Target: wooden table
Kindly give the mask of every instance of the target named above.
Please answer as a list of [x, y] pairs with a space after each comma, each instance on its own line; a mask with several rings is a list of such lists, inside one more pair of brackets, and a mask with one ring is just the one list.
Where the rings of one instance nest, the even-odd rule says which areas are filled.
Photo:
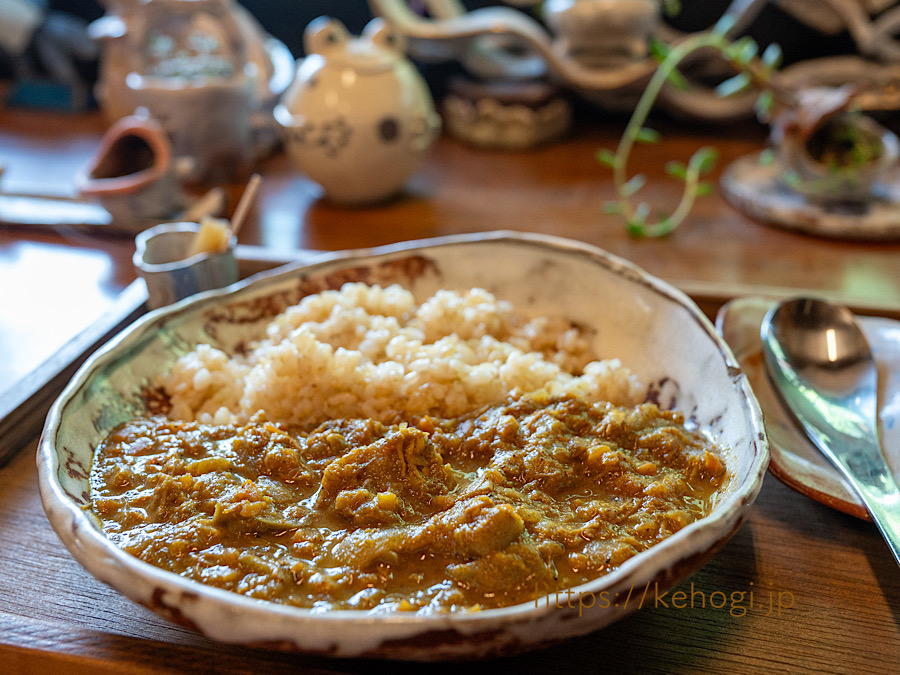
[[[503, 229], [540, 232], [585, 240], [622, 256], [690, 292], [711, 317], [727, 298], [749, 294], [784, 295], [805, 290], [829, 295], [876, 313], [900, 311], [900, 243], [867, 244], [823, 240], [755, 223], [730, 207], [719, 194], [704, 198], [675, 235], [663, 240], [630, 239], [619, 219], [602, 212], [613, 193], [608, 172], [593, 159], [598, 147], [613, 147], [623, 122], [586, 110], [571, 138], [529, 153], [480, 152], [443, 137], [401, 198], [375, 208], [343, 210], [319, 200], [317, 187], [292, 171], [281, 154], [260, 163], [265, 184], [241, 239], [244, 244], [264, 247], [273, 257], [291, 257], [303, 249], [340, 250], [464, 232]], [[496, 669], [647, 672], [890, 672], [900, 663], [900, 573], [873, 525], [832, 510], [797, 493], [768, 476], [749, 521], [710, 563], [679, 587], [687, 601], [666, 596], [602, 631], [546, 650], [472, 667]], [[164, 621], [93, 579], [67, 554], [44, 517], [36, 486], [35, 435], [0, 473], [0, 663], [6, 672], [269, 671], [355, 672], [371, 669], [372, 662], [343, 661], [220, 645]], [[103, 324], [133, 278], [130, 238], [0, 226], [0, 393], [25, 380], [81, 331]], [[2, 188], [7, 191], [65, 191], [104, 131], [99, 117], [0, 110], [0, 159], [8, 165]], [[765, 134], [759, 127], [719, 128], [667, 124], [662, 144], [640, 149], [633, 167], [647, 174], [653, 203], [675, 200], [678, 188], [661, 171], [665, 159], [686, 159], [697, 146], [712, 144], [720, 150], [720, 166], [761, 147]], [[230, 185], [230, 208], [241, 189]], [[391, 664], [402, 671], [420, 668], [414, 664]]]

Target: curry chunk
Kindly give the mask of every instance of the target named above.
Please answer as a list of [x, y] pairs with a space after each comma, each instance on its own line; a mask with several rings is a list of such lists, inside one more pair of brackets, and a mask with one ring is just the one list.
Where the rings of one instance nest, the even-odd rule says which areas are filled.
[[336, 508], [335, 501], [343, 495], [339, 511], [353, 519], [353, 501], [346, 493], [350, 490], [360, 497], [355, 501], [361, 506], [367, 506], [370, 512], [379, 511], [393, 514], [407, 520], [413, 520], [430, 511], [432, 498], [446, 493], [450, 487], [442, 458], [426, 433], [403, 424], [399, 429], [366, 445], [350, 449], [346, 454], [329, 464], [322, 475], [316, 506], [322, 509]]

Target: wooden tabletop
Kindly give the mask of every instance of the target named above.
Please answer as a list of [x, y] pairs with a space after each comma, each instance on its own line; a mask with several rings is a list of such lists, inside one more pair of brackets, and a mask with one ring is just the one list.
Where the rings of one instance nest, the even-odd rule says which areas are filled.
[[[620, 219], [604, 214], [604, 205], [613, 195], [609, 172], [595, 161], [597, 148], [614, 146], [623, 121], [583, 109], [570, 138], [530, 152], [479, 151], [441, 137], [402, 197], [376, 207], [343, 210], [320, 199], [318, 187], [293, 171], [281, 153], [265, 159], [258, 167], [264, 179], [260, 195], [240, 241], [288, 259], [304, 250], [366, 247], [442, 235], [504, 229], [538, 232], [584, 240], [606, 249], [689, 291], [711, 317], [728, 298], [754, 294], [778, 296], [806, 290], [832, 296], [870, 312], [900, 313], [900, 243], [835, 242], [752, 222], [716, 194], [701, 199], [688, 220], [670, 237], [659, 240], [629, 238]], [[768, 476], [748, 522], [706, 567], [678, 587], [685, 596], [665, 596], [600, 632], [548, 649], [476, 667], [629, 672], [891, 672], [900, 660], [900, 573], [874, 526], [814, 502]], [[103, 672], [268, 671], [357, 672], [373, 668], [370, 662], [335, 660], [216, 644], [152, 614], [91, 577], [69, 556], [44, 517], [35, 480], [36, 433], [0, 472], [0, 661], [7, 672]], [[70, 359], [72, 341], [107, 320], [135, 277], [131, 262], [133, 239], [71, 229], [0, 226], [0, 394], [14, 390], [56, 355]], [[98, 114], [68, 115], [0, 109], [0, 160], [6, 164], [1, 191], [71, 193], [73, 176], [94, 150], [105, 128]], [[649, 177], [648, 195], [655, 204], [672, 204], [679, 188], [661, 169], [667, 159], [685, 159], [701, 145], [713, 145], [720, 151], [720, 167], [763, 146], [766, 132], [754, 125], [719, 127], [662, 121], [663, 143], [640, 148], [632, 166]], [[242, 186], [227, 186], [232, 209]], [[401, 670], [417, 670], [416, 664], [391, 664]]]

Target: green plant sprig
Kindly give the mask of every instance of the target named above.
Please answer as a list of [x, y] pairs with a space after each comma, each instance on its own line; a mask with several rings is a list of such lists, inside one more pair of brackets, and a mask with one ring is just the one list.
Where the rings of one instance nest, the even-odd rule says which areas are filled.
[[696, 198], [711, 191], [712, 186], [701, 178], [712, 170], [718, 157], [716, 151], [708, 147], [700, 148], [686, 164], [671, 161], [667, 166], [668, 175], [684, 180], [684, 188], [680, 201], [671, 214], [659, 214], [654, 222], [649, 220], [651, 208], [647, 202], [632, 203], [632, 198], [645, 183], [643, 175], [627, 176], [627, 161], [635, 143], [657, 143], [660, 134], [643, 126], [665, 83], [684, 88], [686, 81], [677, 68], [688, 56], [700, 50], [715, 49], [738, 71], [735, 76], [721, 83], [716, 90], [723, 96], [756, 87], [762, 91], [756, 105], [758, 114], [766, 114], [777, 98], [792, 103], [793, 95], [772, 86], [772, 74], [780, 63], [781, 53], [777, 45], [770, 45], [760, 57], [757, 43], [747, 36], [731, 43], [726, 35], [732, 24], [723, 20], [711, 31], [690, 37], [671, 49], [656, 44], [653, 49], [662, 59], [637, 104], [614, 153], [604, 148], [597, 153], [598, 161], [612, 168], [618, 200], [607, 204], [606, 212], [624, 215], [629, 234], [636, 237], [663, 237], [674, 231], [690, 212]]

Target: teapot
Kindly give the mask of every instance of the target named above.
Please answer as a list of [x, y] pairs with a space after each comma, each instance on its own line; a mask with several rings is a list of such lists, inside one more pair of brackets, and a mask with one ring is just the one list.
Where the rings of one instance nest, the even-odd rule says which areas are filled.
[[320, 16], [309, 24], [304, 33], [305, 58], [299, 61], [294, 78], [275, 110], [275, 118], [281, 126], [289, 158], [296, 168], [322, 187], [328, 200], [345, 205], [357, 205], [381, 201], [397, 194], [417, 168], [440, 129], [440, 120], [426, 82], [405, 55], [401, 38], [380, 18], [372, 19], [359, 37], [352, 37], [340, 21]]
[[213, 183], [245, 179], [257, 158], [275, 148], [278, 130], [271, 113], [293, 74], [294, 58], [283, 44], [267, 35], [250, 13], [233, 0], [101, 0], [108, 13], [90, 25], [89, 34], [103, 46], [96, 94], [106, 121], [110, 124], [144, 107], [164, 126], [177, 155], [194, 158], [194, 168], [185, 180], [195, 183]]

